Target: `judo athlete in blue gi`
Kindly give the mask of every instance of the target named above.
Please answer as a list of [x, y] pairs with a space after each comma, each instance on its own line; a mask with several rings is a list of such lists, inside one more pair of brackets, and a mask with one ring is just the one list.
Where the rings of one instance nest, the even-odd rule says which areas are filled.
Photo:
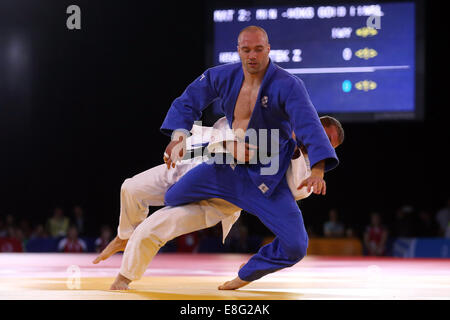
[[[288, 187], [285, 175], [296, 145], [302, 145], [307, 149], [311, 167], [311, 175], [299, 187], [306, 186], [317, 194], [325, 194], [326, 186], [323, 177], [325, 172], [332, 169], [338, 165], [338, 158], [320, 122], [316, 111], [301, 80], [274, 64], [269, 57], [270, 47], [266, 33], [262, 28], [251, 26], [240, 32], [238, 39], [238, 52], [242, 63], [227, 64], [208, 69], [185, 89], [182, 95], [173, 102], [161, 127], [162, 132], [172, 136], [164, 157], [169, 170], [183, 154], [184, 150], [182, 146], [186, 139], [183, 132], [189, 132], [196, 120], [200, 119], [203, 109], [217, 98], [223, 99], [223, 110], [231, 128], [245, 132], [267, 130], [268, 151], [267, 156], [269, 162], [258, 159], [256, 163], [235, 164], [203, 163], [192, 169], [167, 191], [165, 197], [165, 206], [176, 206], [212, 198], [223, 199], [257, 216], [276, 236], [273, 242], [263, 247], [239, 270], [237, 278], [222, 285], [219, 289], [236, 289], [275, 271], [294, 265], [306, 255], [308, 239], [300, 210]], [[295, 132], [296, 142], [291, 138]], [[258, 141], [259, 149], [262, 142]]]

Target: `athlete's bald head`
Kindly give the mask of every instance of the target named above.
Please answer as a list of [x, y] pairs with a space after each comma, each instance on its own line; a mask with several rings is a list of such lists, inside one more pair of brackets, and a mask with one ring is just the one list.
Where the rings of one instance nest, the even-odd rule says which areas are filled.
[[238, 36], [238, 46], [240, 45], [245, 35], [251, 33], [260, 33], [261, 36], [263, 41], [268, 45], [269, 43], [268, 36], [266, 32], [263, 28], [256, 26], [249, 26], [243, 29], [242, 29]]

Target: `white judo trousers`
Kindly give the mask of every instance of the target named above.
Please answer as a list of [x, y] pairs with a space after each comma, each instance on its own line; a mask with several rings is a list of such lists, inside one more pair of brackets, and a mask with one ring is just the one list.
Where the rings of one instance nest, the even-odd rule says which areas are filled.
[[120, 274], [131, 280], [136, 280], [141, 278], [148, 265], [161, 247], [171, 240], [181, 235], [211, 227], [220, 222], [223, 224], [223, 240], [225, 238], [234, 223], [239, 217], [241, 209], [221, 199], [212, 199], [177, 207], [165, 207], [158, 210], [147, 217], [148, 211], [148, 206], [164, 206], [164, 195], [167, 189], [179, 179], [185, 173], [199, 163], [191, 160], [186, 160], [169, 170], [165, 164], [153, 168], [137, 175], [130, 179], [125, 180], [121, 189], [121, 210], [118, 231], [119, 239], [129, 239], [123, 256]]
[[[148, 206], [164, 206], [164, 196], [169, 187], [176, 183], [184, 174], [205, 160], [202, 156], [192, 159], [184, 160], [177, 163], [176, 167], [169, 170], [165, 164], [152, 168], [125, 180], [121, 188], [120, 200], [121, 202], [118, 235], [120, 239], [129, 239], [123, 255], [120, 273], [127, 278], [134, 281], [140, 279], [151, 261], [161, 247], [171, 240], [181, 235], [211, 227], [222, 221], [223, 241], [224, 241], [232, 226], [240, 216], [240, 208], [222, 199], [211, 199], [176, 207], [165, 207], [158, 210], [147, 217], [149, 210]], [[310, 170], [306, 156], [302, 155], [298, 158], [293, 160], [287, 172], [287, 181], [296, 200], [304, 199], [312, 193], [303, 188], [297, 191], [297, 186], [310, 175]], [[229, 128], [225, 118], [221, 118], [212, 128], [194, 126], [188, 148], [205, 141], [214, 141], [215, 146], [220, 139], [229, 140], [229, 134], [219, 135], [217, 130], [225, 130]]]

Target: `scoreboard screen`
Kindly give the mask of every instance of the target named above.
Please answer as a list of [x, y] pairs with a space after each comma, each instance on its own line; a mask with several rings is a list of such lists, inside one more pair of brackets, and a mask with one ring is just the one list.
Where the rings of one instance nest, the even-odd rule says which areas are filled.
[[420, 97], [422, 88], [417, 78], [420, 76], [417, 58], [418, 47], [417, 34], [417, 3], [401, 2], [361, 3], [313, 5], [279, 6], [274, 1], [274, 6], [222, 8], [212, 9], [210, 18], [213, 24], [212, 47], [212, 66], [240, 61], [236, 48], [238, 33], [248, 25], [258, 25], [267, 31], [271, 48], [270, 57], [273, 62], [303, 80], [312, 101], [319, 114], [335, 115], [341, 120], [348, 121], [388, 119], [422, 119], [422, 109]]

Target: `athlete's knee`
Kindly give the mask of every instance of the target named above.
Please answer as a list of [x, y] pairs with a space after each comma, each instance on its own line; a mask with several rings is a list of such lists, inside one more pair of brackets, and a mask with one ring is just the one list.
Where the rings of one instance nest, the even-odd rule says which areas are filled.
[[145, 242], [147, 245], [150, 243], [159, 248], [165, 245], [166, 242], [172, 239], [165, 239], [165, 233], [161, 232], [160, 227], [157, 223], [152, 223], [151, 219], [147, 218], [147, 219], [137, 226], [130, 238], [130, 242], [143, 243]]
[[286, 246], [286, 250], [290, 260], [291, 260], [295, 263], [299, 262], [301, 260], [306, 256], [307, 250], [308, 241], [305, 239], [301, 239], [299, 238], [292, 241]]
[[131, 178], [126, 178], [128, 179], [125, 179], [121, 186], [121, 191], [129, 194], [132, 195], [136, 193], [138, 189], [137, 183], [136, 183], [135, 179]]

